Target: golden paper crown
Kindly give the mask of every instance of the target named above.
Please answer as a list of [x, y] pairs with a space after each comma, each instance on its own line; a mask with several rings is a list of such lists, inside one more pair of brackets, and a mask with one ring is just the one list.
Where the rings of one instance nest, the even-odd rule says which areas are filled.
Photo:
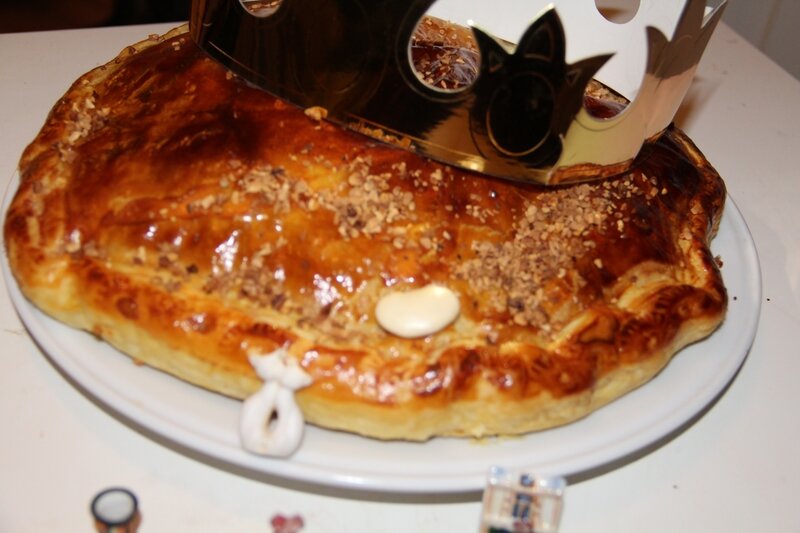
[[[389, 136], [408, 139], [418, 152], [446, 163], [508, 179], [549, 184], [603, 177], [626, 170], [645, 144], [654, 140], [668, 127], [687, 92], [700, 58], [728, 0], [724, 0], [707, 14], [706, 0], [686, 0], [671, 39], [654, 26], [646, 26], [647, 58], [644, 76], [636, 97], [618, 115], [603, 119], [592, 116], [582, 105], [586, 86], [611, 55], [599, 55], [567, 64], [565, 32], [556, 7], [549, 6], [528, 27], [515, 47], [473, 26], [481, 63], [474, 83], [457, 90], [437, 89], [420, 80], [410, 59], [410, 45], [415, 29], [436, 0], [267, 0], [256, 3], [239, 0], [194, 0], [190, 25], [191, 35], [201, 48], [249, 82], [301, 107], [325, 107], [330, 119], [361, 131], [376, 129]], [[649, 1], [641, 0], [641, 11]]]

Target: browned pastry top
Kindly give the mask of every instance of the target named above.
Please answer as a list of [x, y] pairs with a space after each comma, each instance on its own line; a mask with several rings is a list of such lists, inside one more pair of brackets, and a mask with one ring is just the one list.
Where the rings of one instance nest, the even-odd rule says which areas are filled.
[[[182, 29], [131, 47], [112, 62], [80, 78], [58, 104], [20, 162], [21, 186], [7, 216], [5, 232], [11, 266], [25, 294], [53, 316], [103, 337], [137, 359], [210, 389], [243, 398], [260, 385], [244, 355], [251, 348], [266, 352], [285, 344], [315, 381], [297, 396], [308, 419], [319, 424], [383, 438], [423, 439], [438, 434], [472, 435], [522, 432], [572, 421], [651, 378], [679, 348], [710, 333], [722, 319], [726, 305], [725, 288], [707, 245], [719, 222], [725, 197], [724, 183], [684, 134], [673, 128], [627, 174], [600, 182], [551, 188], [507, 182], [449, 167], [343, 129], [247, 85], [205, 56]], [[432, 283], [448, 287], [460, 297], [461, 316], [446, 330], [418, 340], [401, 339], [381, 330], [373, 314], [379, 296]], [[450, 45], [419, 39], [413, 44], [421, 75], [438, 83], [464, 83], [475, 56], [467, 44], [454, 55]], [[619, 108], [598, 90], [586, 99], [599, 115]], [[440, 71], [442, 62], [460, 65], [449, 78]]]

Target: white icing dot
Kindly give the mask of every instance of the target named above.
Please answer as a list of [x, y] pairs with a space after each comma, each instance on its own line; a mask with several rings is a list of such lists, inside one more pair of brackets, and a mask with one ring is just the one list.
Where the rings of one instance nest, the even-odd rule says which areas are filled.
[[375, 316], [381, 327], [392, 334], [405, 338], [419, 338], [435, 333], [443, 329], [451, 323], [458, 317], [460, 310], [460, 303], [456, 294], [451, 290], [440, 285], [431, 284], [422, 288], [401, 292], [391, 292], [383, 296], [379, 301], [375, 309]]

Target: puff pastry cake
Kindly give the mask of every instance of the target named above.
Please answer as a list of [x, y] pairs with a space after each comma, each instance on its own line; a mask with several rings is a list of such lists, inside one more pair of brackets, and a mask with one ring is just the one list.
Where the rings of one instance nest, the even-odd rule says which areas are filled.
[[[217, 393], [245, 399], [261, 386], [246, 353], [284, 348], [312, 379], [295, 397], [307, 422], [382, 439], [426, 440], [434, 436], [474, 436], [519, 434], [575, 421], [653, 378], [681, 348], [710, 334], [724, 318], [728, 297], [709, 244], [719, 224], [726, 192], [722, 180], [686, 135], [671, 127], [628, 173], [603, 181], [551, 188], [507, 182], [443, 165], [341, 128], [247, 85], [200, 52], [182, 27], [129, 47], [111, 62], [80, 77], [58, 103], [20, 161], [20, 187], [8, 211], [4, 229], [9, 263], [24, 295], [45, 312], [74, 327], [88, 330], [140, 362]], [[389, 334], [375, 319], [375, 306], [383, 296], [431, 285], [444, 287], [459, 299], [459, 316], [441, 330], [417, 339]], [[413, 46], [420, 76], [454, 86], [469, 80], [476, 55], [470, 44], [434, 41], [422, 31]], [[595, 84], [585, 100], [596, 113], [614, 114], [621, 107], [610, 93]]]

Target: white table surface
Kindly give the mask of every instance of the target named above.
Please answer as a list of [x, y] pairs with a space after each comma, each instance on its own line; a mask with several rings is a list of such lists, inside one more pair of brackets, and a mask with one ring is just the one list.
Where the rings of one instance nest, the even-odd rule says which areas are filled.
[[[724, 25], [713, 38], [678, 120], [724, 177], [754, 236], [762, 264], [764, 297], [759, 332], [744, 367], [721, 398], [698, 421], [666, 442], [589, 478], [569, 480], [562, 532], [605, 531], [800, 531], [800, 454], [797, 443], [800, 439], [800, 265], [800, 179], [797, 163], [800, 146], [800, 84]], [[0, 294], [0, 532], [91, 531], [88, 504], [95, 493], [108, 485], [124, 485], [138, 494], [144, 519], [139, 532], [180, 531], [270, 531], [269, 520], [276, 513], [304, 515], [306, 532], [476, 531], [480, 507], [477, 496], [355, 498], [332, 489], [273, 485], [200, 457], [189, 457], [167, 443], [151, 439], [91, 401], [59, 373], [28, 336], [2, 286]], [[112, 58], [123, 46], [170, 27], [160, 25], [103, 29], [0, 35], [0, 186], [10, 181], [22, 150], [40, 128], [50, 107], [81, 73]]]

